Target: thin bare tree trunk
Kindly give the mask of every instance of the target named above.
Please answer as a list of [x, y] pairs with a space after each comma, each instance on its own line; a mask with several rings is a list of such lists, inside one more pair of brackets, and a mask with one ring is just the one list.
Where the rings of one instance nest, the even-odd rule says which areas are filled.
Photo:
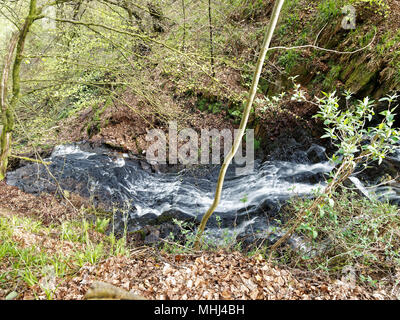
[[215, 77], [214, 62], [214, 53], [213, 34], [212, 15], [211, 0], [209, 0], [208, 6], [209, 20], [209, 28], [210, 46], [210, 60], [212, 76]]
[[186, 34], [186, 15], [185, 0], [182, 0], [181, 2], [182, 6], [183, 20], [183, 34], [182, 47], [182, 51], [185, 52], [185, 48]]
[[266, 32], [263, 44], [262, 43], [261, 51], [257, 63], [253, 78], [252, 85], [250, 89], [249, 95], [239, 128], [239, 132], [235, 139], [231, 150], [226, 157], [220, 171], [213, 203], [203, 217], [196, 236], [195, 248], [199, 249], [200, 242], [208, 220], [217, 207], [221, 197], [222, 189], [226, 172], [228, 167], [239, 147], [245, 131], [252, 106], [256, 94], [259, 81], [266, 54], [269, 48], [275, 28], [277, 24], [282, 7], [284, 3], [284, 0], [276, 0], [273, 10], [270, 23]]

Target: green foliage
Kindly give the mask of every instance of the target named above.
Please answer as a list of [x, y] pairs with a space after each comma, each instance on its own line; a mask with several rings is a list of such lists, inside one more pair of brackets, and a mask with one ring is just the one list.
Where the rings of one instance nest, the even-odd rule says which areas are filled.
[[398, 44], [400, 40], [400, 29], [398, 32], [393, 34], [393, 32], [389, 31], [384, 34], [381, 38], [379, 42], [376, 47], [377, 51], [380, 55], [384, 55], [388, 53], [394, 49]]
[[237, 103], [233, 103], [227, 111], [229, 115], [233, 120], [235, 124], [241, 123], [240, 122], [243, 112], [245, 106], [245, 102], [235, 102]]
[[94, 114], [92, 118], [92, 119], [87, 126], [87, 132], [89, 137], [91, 137], [95, 134], [99, 133], [101, 130], [101, 116], [106, 110], [106, 109], [112, 105], [112, 100], [109, 96], [104, 104], [104, 106], [100, 108], [98, 105], [92, 107]]
[[198, 100], [197, 104], [197, 108], [201, 111], [206, 111], [213, 114], [220, 113], [223, 108], [224, 108], [223, 104], [219, 101], [209, 101], [211, 100], [204, 98], [202, 98]]
[[[76, 272], [85, 264], [96, 264], [102, 259], [116, 255], [129, 255], [129, 250], [126, 245], [126, 238], [115, 239], [115, 235], [105, 236], [99, 240], [93, 240], [90, 234], [93, 230], [104, 233], [109, 223], [109, 219], [97, 219], [95, 223], [90, 223], [84, 219], [80, 221], [65, 221], [61, 224], [45, 226], [35, 219], [13, 215], [9, 217], [0, 216], [0, 269], [4, 270], [0, 275], [0, 288], [8, 289], [12, 288], [19, 292], [19, 286], [23, 283], [28, 286], [39, 286], [45, 294], [47, 299], [52, 299], [58, 284], [63, 278]], [[41, 238], [52, 239], [57, 246], [54, 253], [50, 254], [48, 248], [37, 246]], [[24, 241], [18, 240], [21, 236], [27, 240], [24, 245]], [[59, 250], [67, 244], [68, 250]], [[15, 298], [15, 294], [9, 296]]]
[[[387, 103], [387, 110], [380, 113], [383, 119], [379, 124], [373, 127], [367, 127], [367, 123], [372, 120], [374, 114], [373, 102], [366, 98], [362, 100], [357, 100], [354, 104], [350, 104], [351, 93], [345, 92], [347, 105], [345, 110], [340, 111], [338, 101], [335, 93], [329, 94], [324, 93], [324, 98], [316, 98], [320, 109], [316, 117], [322, 119], [326, 133], [322, 138], [330, 138], [338, 149], [331, 159], [337, 166], [331, 173], [331, 178], [322, 193], [318, 193], [314, 200], [300, 200], [303, 205], [299, 208], [299, 212], [286, 233], [272, 247], [272, 252], [295, 231], [301, 232], [314, 240], [321, 237], [321, 233], [326, 232], [323, 239], [330, 242], [344, 241], [343, 247], [349, 249], [347, 241], [354, 240], [364, 231], [365, 236], [364, 247], [350, 250], [353, 258], [364, 258], [359, 263], [369, 263], [377, 258], [369, 252], [361, 251], [361, 248], [366, 250], [372, 245], [373, 241], [377, 241], [376, 234], [381, 235], [385, 229], [381, 230], [386, 225], [387, 221], [382, 222], [381, 217], [385, 217], [386, 211], [374, 208], [374, 214], [380, 214], [379, 218], [374, 220], [373, 217], [367, 217], [366, 222], [377, 222], [375, 226], [367, 225], [366, 229], [361, 223], [363, 229], [353, 233], [349, 232], [348, 227], [339, 227], [342, 216], [346, 211], [345, 206], [350, 204], [346, 204], [339, 210], [335, 211], [340, 200], [336, 191], [353, 172], [360, 163], [366, 167], [371, 161], [377, 161], [379, 165], [385, 157], [391, 150], [392, 145], [398, 141], [399, 131], [393, 128], [394, 121], [393, 104], [397, 99], [396, 95], [383, 98], [379, 101]], [[292, 99], [300, 101], [305, 100], [304, 93], [296, 85], [296, 92]], [[315, 225], [322, 220], [326, 223], [330, 222], [331, 226], [329, 230], [324, 229], [324, 225]], [[340, 257], [340, 261], [348, 252], [335, 252], [334, 258]], [[397, 207], [395, 211], [394, 230], [398, 229]], [[396, 246], [397, 256], [390, 253], [391, 257], [398, 264], [398, 246]], [[371, 239], [367, 237], [372, 230], [375, 237]], [[327, 262], [323, 266], [327, 271], [329, 266]], [[383, 238], [381, 243], [386, 243], [388, 239]], [[356, 219], [365, 219], [363, 214]], [[347, 235], [353, 236], [348, 238], [342, 238]], [[328, 262], [332, 261], [333, 257], [329, 257]], [[354, 215], [348, 220], [353, 221]], [[391, 238], [394, 233], [389, 233]]]
[[87, 73], [81, 76], [78, 81], [78, 84], [58, 91], [54, 98], [66, 101], [67, 105], [63, 109], [58, 112], [57, 120], [68, 118], [74, 115], [78, 112], [91, 106], [99, 103], [103, 101], [104, 97], [101, 97], [101, 91], [97, 85], [96, 87], [96, 83], [102, 75], [101, 71], [96, 71], [91, 73]]
[[261, 146], [261, 141], [260, 139], [256, 139], [255, 137], [254, 142], [254, 150], [256, 151], [260, 150]]
[[302, 6], [300, 4], [299, 0], [287, 0], [284, 4], [282, 11], [282, 21], [280, 25], [277, 29], [276, 33], [279, 38], [286, 38], [289, 33], [298, 30], [298, 26], [300, 21], [300, 10], [302, 10]]
[[287, 50], [278, 58], [278, 62], [280, 66], [281, 66], [289, 73], [299, 62], [301, 58], [301, 53], [297, 50]]
[[[161, 249], [169, 253], [178, 254], [190, 253], [193, 249], [193, 244], [195, 243], [196, 237], [195, 231], [196, 229], [195, 223], [173, 219], [173, 223], [179, 227], [180, 233], [179, 235], [175, 236], [171, 233], [162, 246]], [[219, 232], [218, 238], [216, 235], [210, 236], [205, 234], [204, 240], [201, 245], [200, 250], [218, 250], [222, 249], [227, 250], [236, 250], [241, 247], [241, 243], [236, 242], [236, 234], [231, 232], [227, 229], [222, 229], [222, 220], [220, 216], [216, 216], [216, 221]]]
[[[359, 38], [358, 42], [360, 47], [363, 47], [369, 44], [373, 38], [377, 31], [378, 31], [376, 26], [372, 26], [371, 29], [362, 36], [360, 37]], [[361, 31], [357, 29], [356, 28], [357, 32], [361, 33]]]
[[240, 20], [252, 20], [256, 18], [262, 14], [265, 10], [266, 3], [262, 0], [256, 0], [252, 1], [244, 0], [232, 0], [234, 1], [229, 1], [232, 6], [236, 9], [235, 18], [235, 19]]
[[324, 0], [319, 3], [318, 8], [319, 15], [318, 19], [322, 22], [324, 23], [329, 21], [337, 17], [341, 14], [341, 10], [344, 3], [343, 1], [331, 0]]
[[[365, 281], [375, 274], [377, 270], [388, 276], [392, 276], [392, 272], [400, 262], [400, 218], [398, 214], [398, 208], [394, 205], [376, 200], [369, 200], [349, 191], [343, 191], [332, 196], [330, 203], [320, 205], [317, 212], [308, 212], [303, 222], [297, 230], [299, 234], [310, 240], [307, 250], [288, 253], [291, 261], [309, 268], [325, 270], [331, 273], [339, 272], [346, 266], [353, 266], [358, 272], [359, 280]], [[312, 200], [306, 199], [291, 200], [288, 210], [297, 212], [309, 208]]]
[[393, 71], [395, 75], [395, 79], [396, 83], [400, 83], [400, 50], [399, 46], [400, 40], [400, 31], [395, 32], [389, 31], [382, 36], [377, 45], [376, 48], [377, 51], [380, 56], [388, 61], [389, 61], [389, 65]]
[[256, 98], [255, 101], [257, 108], [261, 113], [265, 113], [266, 111], [271, 110], [278, 109], [283, 100], [287, 93], [283, 92], [280, 94], [275, 96], [269, 97], [266, 96], [262, 98]]
[[[339, 110], [338, 98], [335, 93], [329, 94], [324, 93], [324, 98], [318, 99], [320, 110], [316, 117], [322, 119], [325, 126], [326, 134], [321, 138], [330, 138], [338, 149], [333, 159], [334, 162], [348, 161], [354, 164], [362, 162], [366, 165], [371, 161], [378, 160], [379, 165], [392, 148], [392, 145], [399, 140], [399, 131], [393, 128], [395, 114], [392, 106], [393, 102], [397, 99], [396, 95], [383, 98], [378, 101], [388, 103], [388, 109], [379, 114], [384, 117], [382, 121], [377, 127], [366, 127], [367, 122], [372, 120], [375, 112], [373, 107], [375, 103], [366, 97], [364, 100], [358, 100], [355, 105], [348, 104], [346, 110], [342, 111]], [[351, 98], [351, 94], [346, 92], [346, 100], [348, 103]], [[369, 143], [363, 145], [363, 141], [368, 141]]]
[[[352, 93], [347, 91], [344, 94], [346, 102], [346, 108], [342, 111], [339, 105], [339, 97], [336, 96], [336, 92], [329, 94], [323, 92], [323, 98], [315, 98], [320, 109], [314, 117], [322, 120], [325, 127], [325, 134], [320, 138], [330, 138], [338, 150], [332, 158], [332, 162], [342, 164], [346, 163], [351, 166], [353, 171], [358, 163], [363, 163], [366, 167], [370, 161], [376, 161], [380, 164], [387, 154], [392, 150], [392, 146], [399, 141], [399, 131], [394, 127], [395, 110], [397, 106], [393, 106], [398, 97], [396, 94], [382, 98], [378, 101], [387, 105], [387, 110], [380, 112], [381, 121], [376, 127], [367, 127], [367, 124], [375, 117], [374, 101], [366, 97], [362, 100], [357, 100], [351, 104], [352, 97]], [[296, 85], [295, 92], [292, 97], [292, 100], [301, 101], [307, 101], [304, 91], [300, 89], [300, 85]]]
[[389, 0], [352, 0], [351, 3], [358, 4], [366, 5], [368, 8], [372, 10], [376, 13], [381, 15], [386, 16], [391, 13], [390, 12], [390, 7], [388, 1]]
[[110, 221], [110, 219], [106, 219], [98, 218], [96, 220], [95, 226], [95, 230], [101, 233], [105, 233], [109, 225]]

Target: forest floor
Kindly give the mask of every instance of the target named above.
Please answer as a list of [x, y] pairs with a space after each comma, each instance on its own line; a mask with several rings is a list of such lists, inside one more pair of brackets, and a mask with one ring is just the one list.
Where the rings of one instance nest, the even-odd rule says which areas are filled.
[[0, 260], [0, 299], [83, 299], [86, 292], [94, 281], [102, 281], [150, 299], [391, 299], [396, 298], [395, 288], [382, 288], [356, 284], [353, 276], [349, 273], [337, 278], [332, 278], [321, 272], [312, 272], [275, 265], [269, 262], [260, 254], [248, 254], [222, 248], [210, 251], [194, 252], [189, 249], [179, 253], [172, 253], [162, 249], [120, 243], [111, 236], [107, 236], [98, 223], [88, 222], [81, 216], [82, 208], [78, 210], [64, 201], [60, 201], [49, 195], [34, 196], [23, 192], [17, 188], [0, 183], [0, 257], [5, 257]]
[[[212, 251], [193, 252], [188, 248], [178, 253], [159, 248], [137, 246], [136, 242], [126, 243], [106, 234], [101, 220], [91, 221], [85, 215], [87, 203], [77, 197], [62, 201], [50, 195], [33, 196], [1, 182], [0, 190], [0, 299], [82, 299], [93, 281], [103, 281], [143, 296], [148, 299], [389, 299], [400, 298], [400, 286], [382, 287], [378, 284], [358, 283], [351, 272], [332, 277], [321, 271], [305, 271], [266, 261], [262, 255], [234, 251], [230, 248], [222, 248]], [[169, 80], [163, 80], [164, 93], [157, 100], [157, 108], [142, 101], [130, 91], [124, 91], [109, 105], [104, 104], [86, 109], [60, 123], [51, 122], [51, 128], [37, 135], [41, 145], [53, 146], [65, 142], [87, 140], [104, 143], [140, 155], [148, 146], [145, 137], [148, 131], [155, 128], [168, 132], [168, 121], [178, 121], [179, 128], [188, 127], [199, 129], [231, 129], [237, 126], [224, 108], [204, 112], [199, 109], [202, 101], [211, 106], [215, 104], [214, 98], [222, 99], [211, 92], [202, 96], [175, 96], [176, 92]], [[270, 144], [286, 130], [298, 127], [309, 128], [314, 137], [319, 137], [318, 125], [310, 120], [315, 111], [311, 106], [284, 100], [279, 107], [277, 116], [272, 116], [267, 111], [259, 121], [259, 133], [265, 144]], [[280, 58], [285, 66], [292, 59], [295, 70], [284, 70], [291, 74], [297, 72], [296, 68], [301, 66], [308, 84], [319, 93], [321, 79], [330, 77], [327, 86], [340, 88], [345, 84], [348, 77], [328, 71], [340, 64], [346, 65], [351, 62], [355, 69], [363, 62], [361, 58], [350, 62], [334, 59], [335, 55], [312, 55], [306, 50], [304, 54], [292, 55], [288, 52]], [[365, 25], [377, 25], [376, 43], [386, 30], [397, 30], [399, 19], [399, 9], [396, 1], [390, 1], [392, 9], [389, 20], [377, 15], [369, 15], [380, 19]], [[217, 70], [217, 75], [230, 90], [239, 94], [248, 90], [242, 86], [241, 74], [237, 71], [228, 69]], [[398, 39], [381, 48], [383, 61], [380, 76], [384, 81], [396, 66], [391, 57], [398, 51]], [[294, 43], [293, 38], [300, 37], [300, 25], [309, 20], [308, 11], [298, 9], [299, 15], [294, 17], [293, 29], [299, 29], [287, 38], [288, 31], [283, 33], [288, 44]], [[326, 27], [320, 35], [320, 46], [328, 45], [335, 32]], [[16, 150], [19, 155], [32, 155], [32, 148], [29, 144]], [[254, 47], [244, 42], [242, 55], [253, 53]], [[353, 38], [363, 44], [367, 36], [355, 33]], [[368, 19], [361, 14], [360, 24]], [[338, 40], [344, 35], [338, 32]], [[161, 82], [157, 77], [151, 81]]]

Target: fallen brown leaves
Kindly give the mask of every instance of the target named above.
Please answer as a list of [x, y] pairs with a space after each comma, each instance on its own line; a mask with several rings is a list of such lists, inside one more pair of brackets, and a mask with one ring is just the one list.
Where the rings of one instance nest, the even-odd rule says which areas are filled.
[[78, 216], [78, 212], [71, 206], [63, 203], [51, 195], [45, 194], [39, 196], [35, 196], [31, 194], [28, 194], [17, 188], [7, 185], [4, 181], [0, 183], [0, 208], [11, 210], [14, 214], [18, 213], [22, 216], [28, 216], [40, 219], [41, 222], [45, 224], [61, 222]]
[[82, 299], [90, 286], [95, 281], [103, 281], [142, 296], [148, 299], [168, 300], [173, 299], [193, 299], [198, 300], [221, 299], [226, 300], [253, 299], [319, 299], [383, 299], [388, 297], [384, 292], [369, 292], [358, 286], [339, 280], [333, 281], [329, 279], [322, 280], [317, 278], [311, 280], [297, 277], [290, 271], [272, 266], [265, 261], [261, 256], [252, 258], [246, 257], [239, 253], [220, 253], [205, 252], [201, 256], [184, 259], [177, 261], [174, 256], [162, 253], [139, 258], [113, 257], [96, 266], [86, 266], [81, 269], [77, 276], [62, 284], [56, 292], [56, 299]]
[[[141, 296], [147, 299], [215, 299], [233, 300], [242, 299], [291, 299], [390, 299], [391, 295], [382, 290], [374, 290], [358, 286], [350, 278], [328, 279], [321, 273], [307, 274], [299, 270], [291, 270], [284, 266], [279, 267], [269, 264], [260, 256], [248, 257], [238, 252], [203, 252], [198, 255], [179, 254], [175, 255], [159, 252], [154, 249], [147, 248], [134, 250], [129, 258], [125, 256], [110, 257], [94, 265], [87, 264], [78, 270], [75, 265], [70, 267], [75, 275], [62, 278], [40, 279], [40, 283], [50, 283], [49, 287], [55, 288], [54, 299], [82, 299], [94, 281], [102, 281]], [[14, 215], [29, 216], [39, 220], [50, 223], [70, 218], [74, 215], [67, 207], [50, 196], [35, 197], [24, 193], [18, 189], [0, 183], [0, 214], [4, 216]], [[13, 239], [23, 247], [36, 247], [51, 256], [59, 252], [83, 251], [85, 247], [81, 244], [64, 241], [50, 233], [34, 233], [21, 228], [13, 228]], [[46, 299], [46, 295], [43, 291], [43, 285], [25, 286], [18, 299]], [[89, 237], [97, 242], [101, 241], [101, 236], [91, 231]], [[10, 266], [0, 262], [0, 269], [5, 272]], [[8, 291], [0, 289], [0, 298], [4, 298]]]

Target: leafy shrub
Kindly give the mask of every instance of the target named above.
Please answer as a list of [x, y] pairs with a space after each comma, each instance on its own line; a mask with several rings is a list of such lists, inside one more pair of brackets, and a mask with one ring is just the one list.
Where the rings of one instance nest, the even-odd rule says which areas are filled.
[[[313, 239], [318, 236], [318, 231], [310, 227], [307, 218], [317, 219], [329, 206], [333, 207], [335, 203], [334, 198], [336, 191], [353, 173], [355, 169], [361, 165], [365, 167], [373, 161], [378, 161], [378, 165], [392, 149], [392, 145], [398, 141], [399, 131], [393, 128], [395, 113], [392, 104], [399, 97], [395, 95], [380, 99], [381, 102], [387, 102], [388, 109], [380, 113], [383, 117], [382, 121], [375, 127], [367, 127], [366, 125], [375, 115], [373, 102], [366, 97], [362, 101], [358, 100], [355, 104], [350, 104], [351, 93], [345, 92], [347, 105], [344, 111], [340, 110], [337, 97], [335, 93], [328, 94], [324, 93], [324, 98], [316, 98], [317, 102], [308, 101], [319, 106], [320, 110], [316, 116], [322, 119], [326, 133], [322, 138], [331, 138], [337, 150], [330, 160], [338, 166], [330, 174], [330, 178], [324, 190], [318, 194], [315, 199], [310, 202], [308, 206], [302, 207], [295, 218], [290, 222], [286, 232], [271, 248], [271, 255], [281, 245], [296, 231], [311, 231]], [[299, 101], [306, 100], [304, 92], [296, 84], [296, 91], [292, 99]]]
[[[350, 191], [343, 191], [339, 193], [335, 193], [332, 197], [331, 205], [320, 206], [316, 212], [308, 212], [304, 220], [297, 230], [304, 238], [309, 239], [310, 248], [302, 252], [287, 252], [292, 263], [307, 265], [311, 268], [317, 268], [333, 273], [341, 271], [343, 267], [351, 265], [354, 269], [359, 271], [359, 280], [374, 278], [378, 270], [383, 275], [388, 276], [393, 274], [400, 264], [400, 218], [397, 206], [391, 205], [387, 202], [382, 202], [361, 197]], [[296, 199], [289, 204], [287, 213], [295, 214], [309, 207], [313, 200], [307, 199]]]

